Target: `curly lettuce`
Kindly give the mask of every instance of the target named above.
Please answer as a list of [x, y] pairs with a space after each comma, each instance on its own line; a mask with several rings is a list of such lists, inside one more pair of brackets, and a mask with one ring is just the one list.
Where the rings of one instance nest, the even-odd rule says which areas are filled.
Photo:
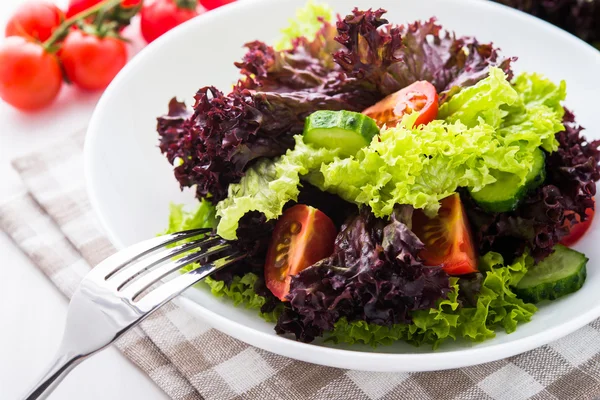
[[[508, 333], [513, 332], [518, 324], [529, 321], [537, 309], [533, 304], [523, 302], [512, 292], [511, 287], [515, 286], [533, 263], [533, 259], [526, 254], [518, 258], [511, 264], [506, 265], [501, 255], [490, 251], [480, 259], [481, 276], [472, 279], [473, 283], [464, 278], [450, 278], [451, 289], [446, 299], [440, 301], [434, 309], [412, 311], [412, 324], [397, 324], [389, 326], [370, 324], [364, 321], [348, 321], [345, 317], [336, 322], [332, 331], [328, 333], [327, 340], [337, 343], [362, 343], [374, 346], [391, 344], [398, 340], [404, 340], [415, 345], [429, 344], [436, 348], [446, 340], [462, 338], [478, 342], [495, 336], [495, 330], [502, 328]], [[198, 285], [208, 285], [213, 295], [230, 299], [235, 305], [257, 310], [262, 318], [269, 322], [275, 322], [281, 313], [282, 309], [281, 304], [267, 312], [259, 312], [269, 300], [256, 292], [256, 286], [259, 281], [259, 276], [250, 272], [240, 276], [236, 276], [228, 283], [209, 277]], [[215, 226], [215, 207], [207, 201], [202, 201], [194, 210], [188, 210], [182, 205], [171, 205], [168, 229], [163, 233], [170, 233], [186, 229]], [[190, 265], [185, 270], [194, 269], [196, 265]], [[475, 293], [468, 293], [472, 288]]]
[[[235, 276], [232, 281], [228, 284], [222, 281], [216, 280], [209, 277], [204, 281], [210, 288], [212, 296], [230, 298], [236, 307], [241, 305], [248, 309], [253, 309], [260, 310], [268, 302], [267, 298], [256, 293], [255, 287], [259, 280], [258, 274], [248, 273], [242, 276]], [[277, 307], [273, 310], [268, 312], [259, 311], [259, 316], [268, 322], [276, 322], [281, 311], [281, 307]]]
[[528, 156], [535, 148], [540, 147], [549, 152], [557, 151], [558, 143], [554, 135], [564, 129], [562, 122], [564, 111], [561, 102], [566, 98], [566, 84], [562, 80], [558, 86], [540, 74], [532, 73], [524, 73], [518, 76], [512, 83], [508, 82], [500, 71], [496, 69], [491, 71], [490, 76], [477, 84], [463, 89], [440, 107], [438, 118], [451, 122], [459, 121], [471, 127], [483, 122], [495, 128], [499, 137], [508, 145], [516, 144], [521, 146], [521, 150], [517, 156]]
[[300, 177], [318, 170], [322, 164], [330, 163], [338, 156], [339, 150], [318, 149], [303, 142], [301, 136], [295, 136], [296, 144], [294, 150], [289, 151], [277, 160], [261, 159], [246, 171], [245, 175], [238, 184], [229, 184], [227, 197], [216, 205], [216, 214], [220, 219], [217, 229], [217, 234], [226, 239], [231, 240], [236, 239], [240, 219], [247, 213], [251, 211], [257, 211], [263, 213], [268, 220], [275, 219], [282, 214], [283, 207], [290, 200], [294, 201], [298, 199], [300, 181]]
[[220, 203], [217, 208], [221, 220], [217, 233], [228, 239], [234, 239], [238, 220], [248, 211], [255, 210], [264, 213], [269, 220], [280, 216], [284, 203], [296, 199], [301, 178], [321, 189], [338, 195], [345, 200], [360, 205], [368, 205], [377, 217], [389, 217], [395, 204], [408, 204], [434, 215], [439, 208], [439, 201], [465, 186], [475, 192], [496, 181], [498, 172], [515, 174], [523, 183], [533, 164], [533, 150], [540, 146], [550, 152], [557, 149], [555, 134], [563, 129], [562, 118], [564, 112], [560, 104], [565, 95], [564, 81], [558, 86], [537, 74], [524, 74], [516, 78], [512, 86], [503, 71], [492, 67], [489, 76], [473, 86], [464, 89], [452, 97], [442, 106], [439, 116], [444, 119], [414, 128], [416, 114], [408, 115], [397, 127], [385, 130], [354, 157], [340, 158], [332, 150], [318, 149], [305, 144], [300, 136], [295, 136], [296, 146], [277, 161], [261, 161], [249, 169], [239, 184], [230, 185], [228, 198]]
[[533, 263], [533, 259], [527, 255], [522, 256], [509, 265], [505, 265], [501, 254], [489, 252], [480, 259], [481, 276], [471, 279], [480, 280], [477, 284], [479, 290], [474, 299], [474, 304], [463, 305], [469, 301], [460, 298], [466, 295], [463, 291], [463, 287], [469, 287], [462, 284], [465, 278], [451, 278], [452, 289], [447, 299], [440, 301], [437, 307], [429, 310], [414, 311], [412, 315], [413, 321], [410, 325], [398, 324], [387, 327], [360, 321], [349, 321], [345, 319], [340, 319], [329, 334], [327, 340], [337, 343], [361, 343], [373, 346], [392, 344], [396, 341], [403, 340], [415, 345], [430, 344], [434, 349], [440, 346], [445, 340], [462, 338], [474, 342], [479, 342], [495, 337], [495, 330], [502, 329], [508, 333], [513, 332], [519, 323], [527, 323], [538, 309], [534, 304], [526, 303], [517, 297], [510, 287], [515, 286]]
[[178, 232], [185, 230], [204, 228], [214, 228], [217, 224], [215, 206], [205, 200], [201, 200], [196, 208], [191, 210], [187, 209], [183, 204], [170, 204], [170, 211], [167, 229], [162, 234], [168, 234]]
[[319, 31], [323, 26], [323, 21], [332, 22], [334, 13], [330, 6], [323, 3], [319, 3], [309, 0], [304, 7], [297, 9], [295, 18], [289, 20], [288, 26], [281, 30], [281, 37], [274, 46], [275, 50], [283, 50], [293, 48], [293, 41], [300, 37], [312, 38], [316, 36]]

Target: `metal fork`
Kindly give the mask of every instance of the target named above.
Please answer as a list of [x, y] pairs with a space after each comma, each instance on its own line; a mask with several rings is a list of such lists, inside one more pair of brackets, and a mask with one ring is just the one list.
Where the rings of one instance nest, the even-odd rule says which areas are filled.
[[[45, 399], [72, 369], [87, 358], [108, 346], [130, 329], [138, 324], [152, 313], [191, 286], [218, 270], [244, 258], [245, 254], [236, 251], [223, 239], [214, 235], [208, 235], [210, 229], [196, 229], [153, 238], [127, 248], [111, 256], [96, 266], [84, 279], [72, 297], [69, 306], [65, 329], [62, 342], [53, 362], [39, 382], [26, 396], [25, 400]], [[215, 260], [203, 262], [198, 268], [180, 275], [166, 282], [160, 282], [166, 276], [192, 263], [206, 260], [210, 257], [225, 252], [229, 253]], [[186, 239], [190, 239], [200, 235], [201, 238], [171, 247], [166, 246]]]

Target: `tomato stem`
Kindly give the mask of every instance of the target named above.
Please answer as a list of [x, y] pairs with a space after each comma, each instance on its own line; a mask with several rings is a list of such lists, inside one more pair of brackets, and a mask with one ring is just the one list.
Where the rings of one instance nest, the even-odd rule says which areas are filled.
[[53, 47], [60, 38], [62, 38], [72, 26], [78, 22], [87, 18], [103, 10], [107, 10], [120, 4], [121, 0], [104, 0], [87, 9], [82, 11], [62, 22], [61, 24], [43, 44], [44, 48], [48, 51], [53, 52]]

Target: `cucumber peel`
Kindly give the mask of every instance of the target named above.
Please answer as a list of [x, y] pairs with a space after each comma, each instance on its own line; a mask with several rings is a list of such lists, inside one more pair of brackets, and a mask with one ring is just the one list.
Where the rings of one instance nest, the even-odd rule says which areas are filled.
[[543, 300], [553, 300], [579, 290], [583, 285], [586, 278], [586, 266], [589, 259], [583, 254], [562, 245], [556, 245], [552, 254], [533, 267], [529, 269], [514, 289], [518, 297], [525, 301], [533, 303], [537, 303]]
[[545, 153], [539, 148], [533, 153], [534, 159], [534, 163], [532, 169], [527, 176], [524, 185], [515, 174], [502, 172], [493, 173], [497, 180], [493, 183], [488, 185], [476, 192], [470, 191], [471, 196], [479, 206], [488, 212], [506, 212], [514, 210], [528, 193], [542, 184], [545, 179]]
[[314, 112], [306, 119], [303, 136], [305, 142], [322, 148], [335, 149], [340, 149], [340, 156], [354, 156], [360, 149], [369, 145], [373, 137], [379, 134], [379, 129], [375, 121], [371, 118], [363, 114], [347, 111], [331, 111], [324, 110]]

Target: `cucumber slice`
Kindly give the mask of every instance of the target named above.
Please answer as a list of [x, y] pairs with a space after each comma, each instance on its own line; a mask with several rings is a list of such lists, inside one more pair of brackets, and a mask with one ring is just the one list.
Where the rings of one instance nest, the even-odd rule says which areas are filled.
[[535, 303], [545, 300], [553, 300], [578, 290], [581, 288], [586, 278], [586, 266], [588, 259], [585, 255], [562, 245], [556, 245], [552, 254], [530, 269], [522, 278], [514, 289], [517, 296], [525, 301]]
[[363, 114], [347, 111], [328, 111], [324, 110], [314, 112], [306, 119], [303, 136], [306, 143], [310, 143], [318, 147], [341, 150], [340, 155], [345, 156], [351, 156], [356, 154], [360, 149], [369, 145], [371, 139], [379, 133], [379, 129], [375, 121], [371, 118]]
[[545, 179], [545, 153], [539, 148], [533, 152], [534, 162], [532, 169], [527, 176], [525, 184], [521, 184], [520, 179], [514, 174], [502, 172], [497, 172], [495, 175], [498, 181], [486, 186], [478, 192], [469, 191], [472, 197], [485, 211], [492, 212], [507, 212], [516, 209], [519, 204], [528, 192], [538, 187]]

